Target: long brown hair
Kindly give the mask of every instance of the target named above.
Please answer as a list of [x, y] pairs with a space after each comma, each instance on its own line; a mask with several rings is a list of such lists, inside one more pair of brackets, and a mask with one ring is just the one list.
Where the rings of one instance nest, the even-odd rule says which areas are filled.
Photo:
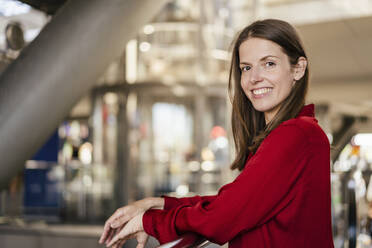
[[267, 20], [257, 21], [246, 27], [240, 32], [233, 45], [232, 58], [229, 77], [229, 83], [228, 87], [230, 99], [232, 103], [232, 114], [231, 118], [232, 128], [236, 151], [236, 157], [231, 166], [231, 169], [243, 170], [247, 158], [250, 153], [254, 154], [262, 142], [271, 131], [284, 121], [296, 117], [304, 105], [309, 83], [309, 70], [307, 66], [303, 77], [295, 83], [289, 95], [281, 104], [280, 108], [275, 116], [269, 123], [265, 123], [264, 113], [255, 110], [251, 102], [245, 94], [241, 86], [241, 71], [239, 67], [240, 60], [239, 55], [239, 47], [243, 42], [252, 37], [265, 39], [273, 42], [280, 46], [285, 54], [287, 55], [292, 66], [296, 65], [299, 58], [303, 57], [307, 58], [300, 39], [294, 27], [284, 21], [273, 19], [265, 19]]

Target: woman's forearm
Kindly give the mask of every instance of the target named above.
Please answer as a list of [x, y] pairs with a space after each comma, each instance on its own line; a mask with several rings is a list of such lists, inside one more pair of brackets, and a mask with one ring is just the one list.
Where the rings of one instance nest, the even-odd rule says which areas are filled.
[[144, 199], [143, 200], [145, 205], [147, 209], [154, 208], [163, 209], [164, 207], [164, 198], [160, 197], [149, 197]]

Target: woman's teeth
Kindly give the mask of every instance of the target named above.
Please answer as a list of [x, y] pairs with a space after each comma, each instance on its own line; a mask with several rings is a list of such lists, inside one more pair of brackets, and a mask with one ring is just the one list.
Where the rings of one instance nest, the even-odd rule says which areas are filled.
[[253, 90], [253, 94], [255, 95], [258, 95], [266, 93], [272, 91], [272, 88], [260, 88], [262, 89]]

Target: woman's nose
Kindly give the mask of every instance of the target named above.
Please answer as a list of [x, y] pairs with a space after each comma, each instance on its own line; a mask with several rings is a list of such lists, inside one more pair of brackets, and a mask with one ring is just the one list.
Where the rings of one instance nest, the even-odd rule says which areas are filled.
[[258, 82], [262, 81], [263, 77], [262, 79], [262, 73], [260, 67], [256, 67], [258, 66], [251, 68], [251, 73], [250, 82], [254, 84]]

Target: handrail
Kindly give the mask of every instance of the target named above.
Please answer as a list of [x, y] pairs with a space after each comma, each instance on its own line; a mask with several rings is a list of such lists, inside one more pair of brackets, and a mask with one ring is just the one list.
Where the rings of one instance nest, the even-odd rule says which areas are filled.
[[157, 247], [158, 248], [200, 248], [208, 246], [211, 243], [203, 237], [197, 235], [192, 233], [189, 233], [182, 236], [182, 237], [176, 240], [164, 244]]

